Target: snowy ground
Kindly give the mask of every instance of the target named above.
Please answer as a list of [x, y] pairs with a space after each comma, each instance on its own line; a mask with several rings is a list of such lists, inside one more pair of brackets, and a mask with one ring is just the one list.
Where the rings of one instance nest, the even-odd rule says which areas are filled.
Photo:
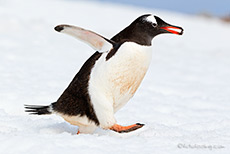
[[[140, 8], [90, 2], [55, 0], [25, 0], [21, 1], [15, 0], [0, 0], [0, 154], [7, 154], [34, 154], [89, 153], [99, 154], [114, 153], [170, 154], [179, 153], [201, 153], [229, 153], [230, 149], [230, 42], [230, 25], [211, 19], [204, 19], [196, 17], [157, 10], [148, 10]], [[164, 35], [158, 37], [153, 40], [153, 59], [149, 70], [141, 86], [132, 100], [116, 114], [117, 120], [120, 124], [126, 125], [138, 122], [147, 124], [142, 129], [128, 134], [118, 134], [114, 132], [98, 129], [93, 135], [76, 135], [77, 127], [70, 125], [58, 116], [30, 116], [24, 113], [23, 104], [48, 104], [55, 101], [67, 86], [86, 59], [94, 52], [90, 47], [68, 36], [54, 32], [53, 27], [63, 23], [77, 25], [92, 30], [110, 38], [130, 23], [137, 17], [146, 13], [153, 13], [170, 23], [183, 27], [185, 31], [184, 36]]]

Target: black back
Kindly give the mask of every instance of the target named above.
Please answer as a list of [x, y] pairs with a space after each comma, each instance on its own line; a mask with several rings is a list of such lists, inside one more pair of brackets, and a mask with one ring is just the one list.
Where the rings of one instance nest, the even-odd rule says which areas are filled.
[[70, 84], [56, 102], [52, 104], [52, 106], [53, 110], [66, 115], [73, 116], [82, 116], [86, 115], [89, 119], [95, 122], [95, 124], [99, 125], [99, 122], [97, 118], [92, 105], [90, 99], [88, 91], [88, 83], [90, 76], [91, 70], [93, 67], [95, 63], [100, 57], [102, 53], [96, 52], [84, 63], [84, 64], [80, 70], [76, 75]]

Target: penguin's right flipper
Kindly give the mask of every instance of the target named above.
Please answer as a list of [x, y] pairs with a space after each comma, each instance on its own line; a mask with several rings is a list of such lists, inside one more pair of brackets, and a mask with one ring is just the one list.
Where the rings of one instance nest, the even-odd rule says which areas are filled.
[[84, 29], [76, 26], [68, 25], [59, 25], [54, 28], [54, 29], [59, 32], [68, 34], [86, 43], [92, 47], [94, 49], [98, 51], [102, 51], [102, 52], [106, 51], [110, 51], [113, 47], [114, 46], [114, 42], [105, 38], [102, 36], [96, 33], [89, 30]]

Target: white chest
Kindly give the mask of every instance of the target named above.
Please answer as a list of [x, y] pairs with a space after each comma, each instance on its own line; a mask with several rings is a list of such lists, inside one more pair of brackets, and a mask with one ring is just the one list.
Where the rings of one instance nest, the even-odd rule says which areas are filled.
[[132, 97], [138, 88], [145, 75], [150, 63], [152, 55], [151, 47], [138, 45], [137, 43], [127, 42], [122, 45], [113, 57], [111, 57], [107, 62], [106, 59], [107, 53], [104, 53], [96, 63], [92, 71], [90, 78], [90, 87], [92, 87], [103, 95], [109, 98], [108, 99], [112, 101], [115, 112], [119, 109]]

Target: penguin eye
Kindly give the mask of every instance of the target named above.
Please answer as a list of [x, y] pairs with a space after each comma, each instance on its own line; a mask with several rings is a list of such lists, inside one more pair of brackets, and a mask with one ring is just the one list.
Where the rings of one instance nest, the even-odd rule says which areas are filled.
[[154, 23], [152, 25], [154, 28], [158, 26], [156, 25], [158, 24]]

